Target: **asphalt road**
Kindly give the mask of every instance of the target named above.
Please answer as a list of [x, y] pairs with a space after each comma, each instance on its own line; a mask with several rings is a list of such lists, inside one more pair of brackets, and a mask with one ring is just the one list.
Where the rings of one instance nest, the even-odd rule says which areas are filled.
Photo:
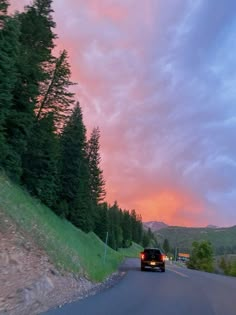
[[138, 259], [128, 259], [122, 267], [123, 271], [127, 272], [123, 279], [113, 287], [83, 300], [66, 305], [59, 309], [54, 309], [43, 314], [46, 315], [130, 315], [144, 315], [148, 314], [173, 315], [236, 315], [236, 278], [212, 274], [191, 270], [177, 266], [173, 264], [167, 264], [165, 273], [153, 270], [142, 272], [140, 270], [140, 263]]

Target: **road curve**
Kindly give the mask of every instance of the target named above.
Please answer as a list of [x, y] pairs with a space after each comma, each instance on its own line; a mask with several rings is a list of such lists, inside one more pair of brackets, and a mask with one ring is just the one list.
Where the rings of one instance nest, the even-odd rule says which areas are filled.
[[61, 308], [48, 311], [43, 315], [134, 315], [155, 314], [166, 315], [236, 315], [236, 278], [212, 274], [186, 269], [172, 264], [168, 264], [165, 273], [149, 270], [142, 272], [140, 270], [140, 263], [138, 259], [127, 259], [121, 268], [127, 273], [125, 277], [113, 287], [83, 300], [66, 305]]

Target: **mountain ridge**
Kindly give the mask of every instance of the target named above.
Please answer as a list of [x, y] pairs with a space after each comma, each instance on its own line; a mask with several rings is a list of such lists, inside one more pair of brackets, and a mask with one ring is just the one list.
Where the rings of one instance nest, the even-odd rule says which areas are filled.
[[163, 228], [167, 228], [169, 226], [165, 223], [160, 221], [146, 221], [148, 222], [143, 222], [143, 224], [144, 228], [148, 229], [149, 227], [151, 230], [151, 231], [155, 232]]
[[224, 227], [218, 226], [211, 224], [209, 224], [205, 226], [200, 226], [194, 227], [190, 226], [170, 225], [162, 221], [158, 221], [152, 220], [153, 221], [149, 221], [143, 222], [143, 224], [144, 228], [148, 229], [149, 228], [154, 232], [158, 231], [161, 229], [171, 227], [183, 228], [196, 229], [216, 229], [227, 228], [225, 229], [235, 226], [233, 225], [228, 227]]

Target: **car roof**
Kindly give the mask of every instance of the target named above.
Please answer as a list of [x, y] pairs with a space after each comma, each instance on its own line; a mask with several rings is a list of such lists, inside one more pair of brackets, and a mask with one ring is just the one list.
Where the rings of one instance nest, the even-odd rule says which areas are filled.
[[144, 250], [157, 250], [162, 251], [160, 250], [162, 249], [158, 248], [146, 247], [148, 248], [144, 248]]

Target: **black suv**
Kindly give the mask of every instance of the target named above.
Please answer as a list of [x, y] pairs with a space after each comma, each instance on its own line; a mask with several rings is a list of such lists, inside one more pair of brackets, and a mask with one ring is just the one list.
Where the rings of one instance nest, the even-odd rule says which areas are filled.
[[141, 271], [145, 271], [145, 267], [158, 268], [163, 272], [165, 272], [165, 256], [160, 249], [156, 248], [145, 248], [143, 252], [140, 253], [141, 263]]

